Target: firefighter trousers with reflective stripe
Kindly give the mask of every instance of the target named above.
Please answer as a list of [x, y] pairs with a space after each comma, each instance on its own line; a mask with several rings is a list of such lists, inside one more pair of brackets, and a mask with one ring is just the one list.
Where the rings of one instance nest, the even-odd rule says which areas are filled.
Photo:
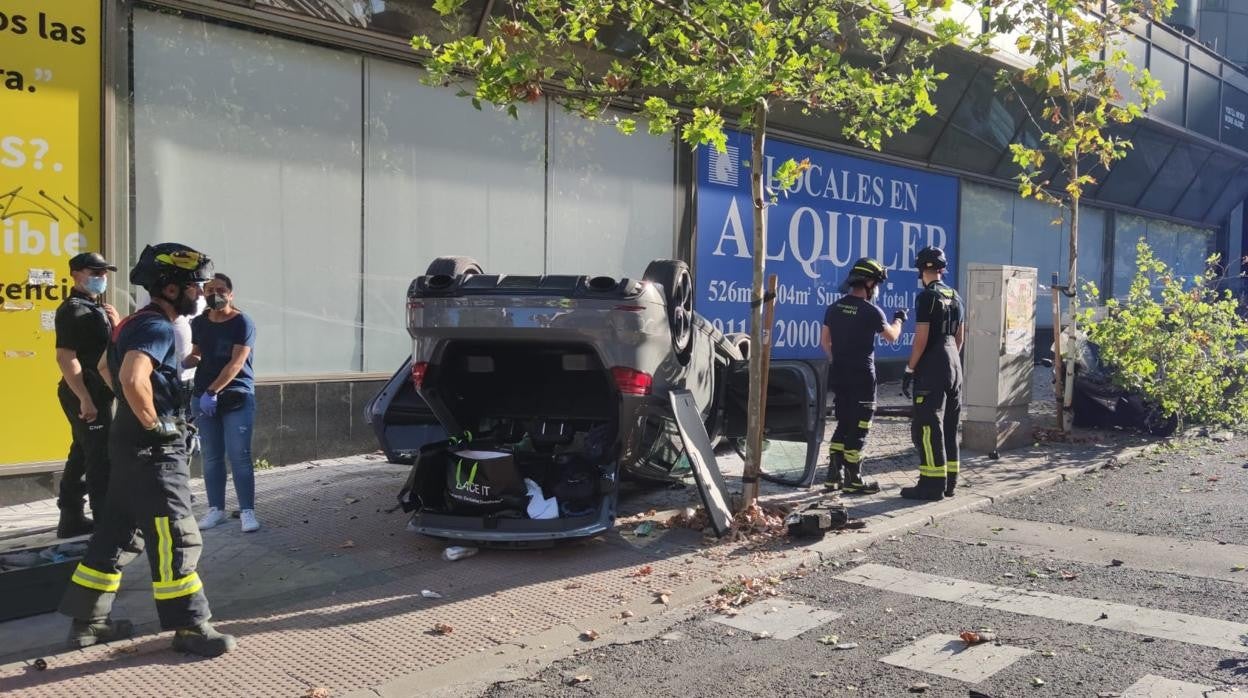
[[113, 433], [109, 453], [113, 471], [103, 517], [98, 519], [84, 558], [73, 573], [59, 611], [80, 621], [108, 617], [120, 585], [122, 569], [145, 550], [151, 567], [152, 590], [162, 629], [191, 627], [212, 617], [197, 570], [202, 544], [201, 535], [192, 514], [189, 487], [189, 462], [185, 445], [139, 449], [121, 439], [126, 435]]
[[836, 424], [829, 448], [830, 453], [842, 452], [846, 463], [852, 465], [861, 462], [864, 447], [874, 415], [876, 404], [876, 387], [875, 380], [859, 380], [838, 381], [834, 380], [833, 389], [835, 395], [834, 412]]
[[925, 356], [915, 372], [913, 394], [912, 438], [919, 456], [921, 476], [943, 478], [948, 474], [958, 473], [960, 466], [960, 456], [958, 426], [960, 420], [962, 401], [962, 370], [956, 352], [932, 362]]

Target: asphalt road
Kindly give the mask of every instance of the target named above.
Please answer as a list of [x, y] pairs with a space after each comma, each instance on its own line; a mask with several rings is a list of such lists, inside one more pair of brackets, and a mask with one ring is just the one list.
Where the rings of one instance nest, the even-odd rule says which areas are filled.
[[[770, 637], [721, 624], [722, 616], [708, 611], [644, 641], [592, 649], [522, 679], [494, 685], [489, 696], [741, 696], [750, 695], [939, 696], [1197, 696], [1248, 693], [1248, 544], [1248, 438], [1222, 443], [1205, 438], [975, 513], [960, 515], [880, 542], [778, 585], [781, 595], [746, 606], [743, 615], [769, 626]], [[817, 610], [841, 614], [788, 639], [776, 639]], [[969, 647], [957, 637], [963, 630], [995, 630], [997, 641]], [[790, 603], [799, 604], [795, 622], [783, 612]]]

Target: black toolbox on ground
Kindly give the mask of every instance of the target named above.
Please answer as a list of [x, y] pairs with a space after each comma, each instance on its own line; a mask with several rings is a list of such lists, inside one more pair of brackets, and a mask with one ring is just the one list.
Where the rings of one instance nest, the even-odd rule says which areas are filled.
[[75, 568], [82, 558], [86, 548], [85, 543], [64, 543], [53, 545], [9, 551], [0, 554], [0, 622], [51, 612], [56, 610]]

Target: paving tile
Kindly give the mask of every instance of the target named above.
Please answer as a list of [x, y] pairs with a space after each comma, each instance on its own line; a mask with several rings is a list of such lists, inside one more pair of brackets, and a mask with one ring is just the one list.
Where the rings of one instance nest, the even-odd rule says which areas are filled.
[[1122, 698], [1205, 698], [1213, 691], [1213, 687], [1169, 679], [1154, 675], [1146, 675], [1120, 694]]
[[968, 647], [958, 636], [935, 634], [921, 639], [895, 653], [879, 659], [884, 663], [974, 684], [984, 681], [1021, 658], [1032, 653], [1030, 649], [987, 643]]
[[754, 634], [766, 633], [772, 638], [779, 640], [788, 640], [840, 617], [841, 613], [782, 599], [773, 599], [752, 604], [741, 614], [733, 617], [715, 616], [711, 621]]

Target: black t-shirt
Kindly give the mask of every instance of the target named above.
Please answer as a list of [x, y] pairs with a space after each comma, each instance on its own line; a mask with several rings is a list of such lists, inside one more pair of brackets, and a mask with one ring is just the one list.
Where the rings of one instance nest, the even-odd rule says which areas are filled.
[[831, 339], [833, 370], [838, 380], [849, 379], [854, 372], [863, 372], [873, 379], [875, 375], [874, 354], [876, 336], [888, 326], [883, 311], [871, 301], [847, 294], [826, 309], [823, 324], [828, 328]]
[[916, 323], [928, 323], [929, 328], [928, 342], [923, 354], [937, 350], [943, 351], [944, 345], [954, 340], [964, 318], [962, 301], [956, 291], [938, 279], [920, 292], [916, 300]]
[[98, 364], [107, 347], [112, 328], [108, 318], [103, 309], [89, 296], [75, 289], [58, 307], [55, 314], [56, 348], [74, 350], [84, 372], [98, 377]]

